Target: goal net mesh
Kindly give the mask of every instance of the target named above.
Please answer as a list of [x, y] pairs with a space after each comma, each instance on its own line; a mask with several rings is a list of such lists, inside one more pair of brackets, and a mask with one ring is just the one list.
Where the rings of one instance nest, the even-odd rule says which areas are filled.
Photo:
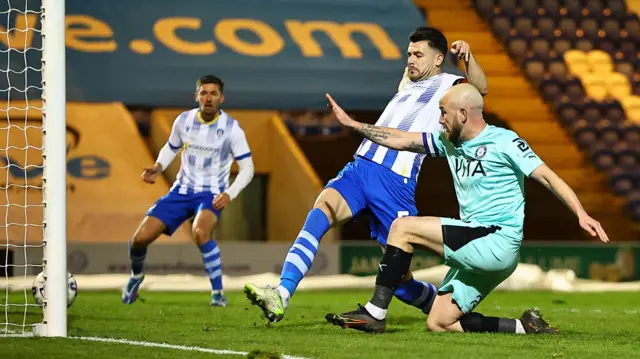
[[43, 321], [42, 308], [34, 300], [29, 288], [12, 288], [9, 284], [10, 278], [35, 276], [42, 270], [43, 236], [43, 133], [42, 113], [43, 103], [41, 25], [42, 21], [41, 1], [31, 0], [0, 0], [0, 190], [0, 276], [4, 277], [4, 293], [0, 293], [0, 335], [30, 335], [35, 324]]

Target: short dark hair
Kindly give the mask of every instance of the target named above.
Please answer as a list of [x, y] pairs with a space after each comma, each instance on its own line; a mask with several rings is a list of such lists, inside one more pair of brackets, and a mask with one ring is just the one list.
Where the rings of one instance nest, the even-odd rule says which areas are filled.
[[210, 75], [205, 75], [199, 78], [199, 79], [196, 84], [196, 91], [204, 84], [217, 84], [221, 93], [225, 92], [224, 91], [224, 85], [223, 81], [219, 78], [213, 75], [208, 74]]
[[432, 48], [434, 48], [441, 52], [445, 58], [448, 51], [448, 43], [446, 38], [442, 32], [435, 28], [431, 27], [419, 27], [411, 34], [409, 38], [411, 42], [427, 41], [428, 45]]

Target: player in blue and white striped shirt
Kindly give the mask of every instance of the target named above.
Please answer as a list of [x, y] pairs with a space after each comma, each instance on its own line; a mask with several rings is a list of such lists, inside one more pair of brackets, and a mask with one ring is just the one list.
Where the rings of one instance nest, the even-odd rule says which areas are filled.
[[[158, 155], [156, 163], [150, 168], [146, 168], [142, 176], [145, 182], [154, 183], [157, 175], [167, 168], [181, 148], [182, 153], [180, 170], [175, 181], [168, 194], [159, 199], [149, 210], [130, 242], [130, 256], [132, 268], [132, 275], [122, 294], [122, 303], [131, 304], [137, 299], [139, 287], [144, 278], [143, 266], [148, 245], [162, 234], [171, 235], [185, 221], [195, 216], [192, 228], [193, 237], [202, 254], [205, 267], [212, 285], [212, 306], [226, 306], [227, 300], [222, 291], [222, 277], [220, 251], [212, 235], [222, 210], [248, 185], [254, 175], [254, 168], [250, 150], [244, 132], [236, 121], [219, 108], [224, 100], [224, 84], [220, 79], [212, 75], [206, 75], [199, 79], [196, 85], [196, 97], [199, 107], [182, 113], [174, 121], [169, 139]], [[229, 178], [232, 164], [234, 160], [238, 162], [239, 172], [233, 184], [229, 187]]]
[[[283, 318], [288, 302], [302, 279], [312, 265], [320, 240], [330, 228], [338, 226], [368, 209], [372, 215], [371, 224], [371, 235], [384, 249], [392, 222], [399, 217], [417, 215], [415, 196], [416, 183], [424, 155], [390, 149], [365, 139], [356, 152], [354, 161], [346, 165], [336, 178], [330, 181], [318, 198], [295, 242], [289, 251], [283, 266], [280, 285], [276, 288], [261, 288], [248, 283], [244, 288], [248, 298], [262, 309], [268, 320], [276, 322]], [[408, 131], [439, 132], [439, 100], [447, 90], [456, 84], [466, 80], [459, 76], [441, 72], [444, 59], [448, 49], [447, 40], [441, 32], [433, 28], [420, 27], [411, 35], [409, 40], [407, 68], [398, 92], [389, 103], [375, 125]], [[395, 293], [397, 298], [428, 313], [436, 294], [436, 286], [413, 279], [409, 271]], [[457, 41], [452, 44], [451, 52], [464, 59], [468, 78], [481, 92], [486, 93], [486, 78], [470, 52], [469, 45], [463, 41]]]

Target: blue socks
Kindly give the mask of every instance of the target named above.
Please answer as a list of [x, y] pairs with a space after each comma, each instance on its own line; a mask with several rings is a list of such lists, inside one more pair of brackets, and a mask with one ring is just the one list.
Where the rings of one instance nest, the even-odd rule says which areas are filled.
[[429, 283], [419, 281], [413, 278], [407, 282], [403, 282], [399, 285], [394, 294], [396, 298], [407, 304], [411, 305], [421, 310], [424, 313], [428, 315], [437, 293], [437, 288], [433, 285]]
[[317, 208], [313, 208], [309, 213], [303, 227], [287, 255], [282, 269], [280, 287], [283, 287], [288, 292], [289, 296], [293, 295], [299, 283], [311, 267], [318, 248], [319, 242], [324, 235], [330, 228], [329, 220], [323, 211]]
[[128, 243], [129, 251], [129, 256], [130, 258], [132, 271], [135, 276], [142, 274], [144, 271], [144, 262], [147, 252], [147, 248], [132, 248], [131, 244], [133, 243], [131, 238]]
[[220, 250], [216, 243], [213, 239], [211, 239], [199, 247], [203, 258], [205, 269], [210, 279], [213, 292], [221, 292], [223, 288], [222, 283], [222, 274], [220, 254]]

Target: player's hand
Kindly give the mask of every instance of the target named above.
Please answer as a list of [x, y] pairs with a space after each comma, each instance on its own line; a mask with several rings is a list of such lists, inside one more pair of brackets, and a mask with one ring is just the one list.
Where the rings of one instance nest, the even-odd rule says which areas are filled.
[[231, 201], [230, 197], [227, 193], [223, 193], [216, 195], [216, 196], [213, 201], [213, 206], [215, 210], [221, 210], [225, 208], [230, 202]]
[[464, 62], [468, 62], [471, 54], [470, 45], [466, 42], [462, 40], [459, 40], [452, 43], [450, 51], [452, 54], [457, 55], [457, 58], [460, 59], [464, 58]]
[[326, 94], [326, 98], [328, 102], [328, 107], [332, 110], [334, 115], [339, 122], [344, 126], [349, 127], [355, 127], [358, 123], [349, 116], [346, 113], [335, 101], [329, 94]]
[[151, 167], [144, 168], [143, 172], [141, 176], [144, 181], [144, 182], [152, 184], [155, 183], [157, 176], [161, 171], [161, 167], [160, 165], [156, 163]]
[[604, 231], [600, 223], [585, 213], [578, 215], [579, 223], [581, 227], [585, 230], [592, 236], [598, 236], [602, 242], [609, 243], [609, 239]]

